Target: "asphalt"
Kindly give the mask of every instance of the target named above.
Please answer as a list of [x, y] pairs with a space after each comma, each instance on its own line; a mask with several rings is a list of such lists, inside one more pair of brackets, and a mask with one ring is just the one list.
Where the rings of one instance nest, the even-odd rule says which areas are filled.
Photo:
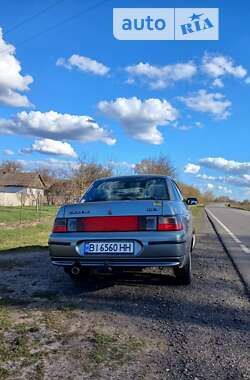
[[245, 286], [247, 292], [250, 294], [250, 212], [238, 209], [227, 207], [223, 205], [210, 205], [206, 207], [207, 213], [216, 231], [231, 259], [239, 275]]

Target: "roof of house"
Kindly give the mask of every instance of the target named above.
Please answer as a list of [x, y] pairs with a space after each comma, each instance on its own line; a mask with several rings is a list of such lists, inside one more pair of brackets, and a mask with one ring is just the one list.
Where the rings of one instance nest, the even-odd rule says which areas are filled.
[[45, 188], [45, 184], [42, 178], [38, 173], [20, 172], [16, 172], [14, 173], [0, 173], [0, 186], [4, 187], [6, 186], [25, 187], [32, 188], [43, 189]]

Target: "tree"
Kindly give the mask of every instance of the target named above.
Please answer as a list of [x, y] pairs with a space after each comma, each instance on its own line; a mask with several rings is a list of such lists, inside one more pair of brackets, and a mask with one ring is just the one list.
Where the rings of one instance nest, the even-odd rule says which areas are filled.
[[22, 171], [23, 167], [23, 166], [20, 162], [13, 160], [5, 160], [0, 163], [0, 172], [4, 173], [14, 173]]
[[165, 156], [162, 156], [162, 155], [157, 158], [148, 158], [144, 159], [135, 165], [135, 166], [134, 170], [136, 174], [158, 174], [170, 176], [174, 178], [176, 177], [176, 170], [169, 159]]
[[185, 199], [186, 198], [191, 197], [196, 197], [199, 201], [201, 198], [201, 194], [199, 190], [193, 186], [178, 182], [178, 185], [180, 188]]
[[211, 202], [215, 200], [215, 198], [214, 194], [210, 191], [205, 191], [203, 194], [204, 199], [208, 202]]
[[94, 181], [99, 178], [107, 177], [112, 176], [113, 172], [113, 169], [111, 165], [104, 166], [104, 165], [93, 162], [95, 161], [89, 162], [80, 161], [78, 167], [74, 170], [73, 179], [78, 187], [81, 194], [85, 191], [88, 186]]

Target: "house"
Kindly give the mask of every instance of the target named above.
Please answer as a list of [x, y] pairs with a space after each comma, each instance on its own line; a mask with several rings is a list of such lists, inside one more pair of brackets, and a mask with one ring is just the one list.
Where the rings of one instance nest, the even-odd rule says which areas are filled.
[[47, 188], [45, 192], [46, 197], [49, 205], [62, 205], [66, 203], [73, 203], [79, 201], [81, 194], [80, 190], [75, 181], [69, 180], [57, 180], [57, 181]]
[[45, 184], [42, 178], [38, 173], [20, 172], [8, 173], [0, 172], [0, 206], [12, 206], [35, 205], [40, 202], [44, 195], [45, 188]]

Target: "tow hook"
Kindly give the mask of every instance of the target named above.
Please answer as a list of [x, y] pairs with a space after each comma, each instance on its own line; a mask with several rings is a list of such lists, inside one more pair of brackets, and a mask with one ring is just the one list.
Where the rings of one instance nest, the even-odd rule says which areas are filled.
[[78, 266], [73, 266], [71, 269], [71, 273], [75, 276], [79, 275], [79, 274], [81, 270], [82, 269]]

